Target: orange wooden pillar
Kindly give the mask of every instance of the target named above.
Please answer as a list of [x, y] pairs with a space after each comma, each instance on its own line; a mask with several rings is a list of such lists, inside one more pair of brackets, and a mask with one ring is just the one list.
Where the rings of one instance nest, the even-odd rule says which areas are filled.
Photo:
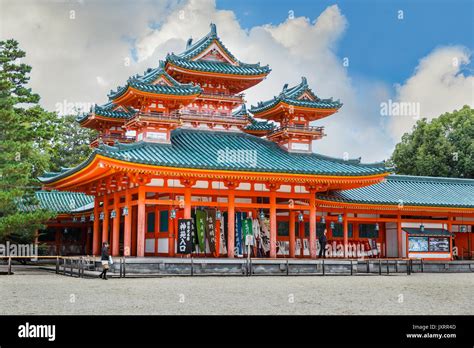
[[103, 209], [103, 215], [104, 217], [102, 225], [102, 243], [107, 242], [108, 242], [109, 236], [109, 219], [108, 206], [108, 202], [109, 198], [107, 194], [104, 194]]
[[309, 214], [310, 232], [309, 240], [310, 246], [310, 258], [315, 259], [317, 255], [316, 242], [316, 210], [315, 193], [311, 189], [310, 194], [310, 210]]
[[112, 256], [119, 256], [119, 242], [120, 236], [119, 238], [120, 232], [120, 206], [119, 208], [120, 195], [117, 191], [114, 194], [114, 202], [113, 209], [115, 212], [115, 217], [113, 220], [112, 241]]
[[138, 191], [137, 219], [137, 257], [144, 257], [145, 249], [145, 221], [146, 217], [145, 206], [145, 197], [146, 195], [145, 190], [145, 186], [139, 186]]
[[184, 218], [186, 219], [190, 219], [191, 217], [191, 186], [187, 184], [184, 190], [184, 205], [185, 203], [184, 210]]
[[348, 217], [346, 212], [344, 212], [343, 217], [343, 231], [344, 249], [344, 257], [348, 257], [348, 234]]
[[132, 233], [131, 231], [132, 236], [131, 241], [131, 256], [137, 256], [137, 235], [138, 215], [138, 207], [136, 206], [132, 206], [130, 210], [132, 211], [131, 223], [132, 229], [131, 227]]
[[276, 191], [275, 189], [271, 189], [270, 194], [270, 258], [276, 258], [276, 251], [277, 233], [277, 229], [276, 208]]
[[130, 203], [131, 203], [131, 196], [128, 190], [128, 188], [125, 192], [125, 207], [123, 207], [128, 209], [128, 214], [124, 216], [124, 256], [129, 256], [131, 255], [131, 251], [132, 219], [132, 212], [133, 210]]
[[448, 219], [447, 228], [450, 234], [450, 239], [449, 237], [450, 243], [450, 257], [452, 261], [454, 259], [453, 254], [453, 239], [452, 234], [453, 236], [452, 229], [452, 221], [453, 217], [451, 216], [449, 216]]
[[100, 255], [101, 251], [100, 245], [101, 237], [99, 229], [100, 225], [99, 214], [99, 205], [100, 201], [97, 195], [94, 199], [94, 209], [93, 214], [94, 218], [93, 225], [93, 255]]
[[228, 198], [228, 229], [227, 250], [227, 254], [229, 258], [234, 258], [235, 236], [235, 193], [233, 188], [229, 187]]
[[291, 210], [289, 212], [289, 257], [294, 259], [295, 255], [295, 211]]
[[397, 216], [397, 238], [398, 252], [398, 256], [399, 258], [403, 257], [402, 252], [402, 232], [401, 221], [401, 217], [399, 213]]
[[[168, 231], [169, 235], [168, 250], [169, 256], [173, 257], [174, 255], [175, 257], [175, 243], [176, 239], [175, 230], [174, 219], [168, 219]], [[169, 215], [167, 216], [171, 216], [171, 211], [170, 209], [168, 213]]]

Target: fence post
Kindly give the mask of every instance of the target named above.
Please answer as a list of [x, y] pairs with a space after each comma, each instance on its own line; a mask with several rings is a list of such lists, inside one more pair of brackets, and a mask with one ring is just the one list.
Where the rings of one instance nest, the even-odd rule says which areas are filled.
[[387, 276], [389, 273], [389, 260], [386, 260], [386, 264], [387, 268], [386, 266], [387, 272]]
[[350, 263], [351, 276], [352, 274], [353, 276], [353, 262], [351, 258]]
[[370, 272], [370, 264], [368, 258], [367, 260], [367, 274], [371, 273]]
[[381, 275], [382, 271], [381, 266], [382, 268], [381, 264], [381, 260], [379, 258], [379, 275]]
[[12, 273], [11, 269], [12, 267], [12, 260], [10, 256], [8, 259], [8, 275], [11, 275]]
[[70, 261], [70, 276], [73, 277], [73, 271], [74, 261], [72, 258]]
[[126, 276], [126, 259], [124, 256], [123, 261], [123, 278], [127, 277]]
[[56, 256], [56, 274], [59, 274], [59, 256]]
[[193, 258], [191, 255], [191, 276], [193, 276], [193, 270], [194, 272], [193, 267]]
[[421, 272], [424, 273], [424, 269], [423, 258], [419, 259], [421, 260]]
[[323, 257], [322, 264], [322, 274], [324, 277], [325, 273], [325, 261]]
[[287, 258], [286, 261], [286, 275], [289, 275], [289, 262]]

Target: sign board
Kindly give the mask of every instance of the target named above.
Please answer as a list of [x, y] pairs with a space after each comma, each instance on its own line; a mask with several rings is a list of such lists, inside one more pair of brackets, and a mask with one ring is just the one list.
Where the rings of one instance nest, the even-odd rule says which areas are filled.
[[192, 237], [193, 231], [193, 226], [192, 219], [178, 219], [178, 243], [177, 254], [190, 254], [192, 251], [192, 247], [193, 241]]

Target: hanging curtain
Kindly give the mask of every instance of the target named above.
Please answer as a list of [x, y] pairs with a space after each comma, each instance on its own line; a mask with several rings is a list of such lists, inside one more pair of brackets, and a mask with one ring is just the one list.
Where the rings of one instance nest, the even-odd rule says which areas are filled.
[[206, 211], [207, 219], [206, 217], [205, 232], [211, 254], [216, 252], [216, 240], [215, 236], [216, 230], [216, 212], [214, 209], [210, 209]]
[[207, 215], [205, 211], [201, 210], [197, 210], [196, 213], [196, 230], [198, 239], [199, 249], [200, 253], [204, 253], [206, 252], [205, 233], [206, 215]]
[[235, 212], [235, 254], [241, 256], [243, 255], [242, 240], [242, 214], [241, 212], [237, 212], [236, 214]]

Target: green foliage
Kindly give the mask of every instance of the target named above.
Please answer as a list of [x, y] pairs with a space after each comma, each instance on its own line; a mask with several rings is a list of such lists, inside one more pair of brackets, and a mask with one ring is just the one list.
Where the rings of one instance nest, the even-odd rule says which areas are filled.
[[398, 174], [469, 178], [474, 178], [474, 110], [468, 106], [464, 106], [461, 110], [443, 114], [429, 122], [425, 119], [419, 120], [413, 129], [412, 133], [404, 133], [401, 143], [397, 144], [390, 160], [395, 167]]
[[42, 223], [52, 216], [51, 213], [40, 210], [28, 213], [19, 210], [19, 202], [28, 202], [35, 205], [34, 191], [40, 188], [36, 177], [49, 167], [50, 145], [57, 128], [56, 114], [44, 111], [38, 104], [39, 96], [26, 87], [32, 67], [20, 62], [26, 53], [18, 47], [18, 43], [14, 40], [0, 41], [0, 121], [2, 125], [0, 132], [0, 241], [9, 240], [16, 242], [30, 242], [37, 228], [42, 227]]
[[89, 145], [91, 140], [94, 136], [95, 132], [87, 128], [81, 127], [76, 121], [76, 116], [72, 115], [63, 116], [58, 118], [58, 130], [53, 141], [53, 152], [50, 164], [50, 170], [55, 171], [59, 171], [63, 167], [72, 167], [84, 161], [89, 156], [92, 151]]

